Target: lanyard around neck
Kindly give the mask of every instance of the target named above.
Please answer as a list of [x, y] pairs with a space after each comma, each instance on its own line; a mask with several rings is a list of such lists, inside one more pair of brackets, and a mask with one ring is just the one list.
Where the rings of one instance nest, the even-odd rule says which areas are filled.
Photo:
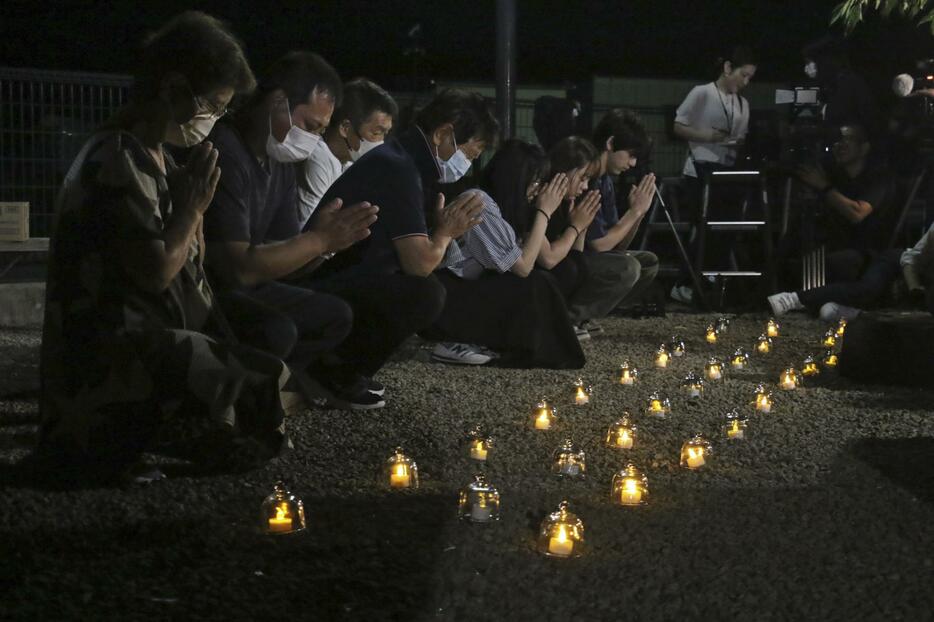
[[729, 111], [728, 111], [722, 94], [718, 86], [714, 82], [715, 89], [718, 95], [724, 114], [728, 131], [731, 135], [733, 131], [733, 121], [735, 117], [735, 112], [734, 108], [735, 102], [735, 98], [731, 96], [730, 101], [731, 105]]

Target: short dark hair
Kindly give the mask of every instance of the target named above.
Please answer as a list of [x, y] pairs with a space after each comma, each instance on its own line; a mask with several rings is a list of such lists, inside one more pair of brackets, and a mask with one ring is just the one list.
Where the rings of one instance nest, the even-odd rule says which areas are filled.
[[652, 145], [644, 123], [639, 116], [629, 110], [617, 108], [607, 112], [598, 123], [593, 132], [593, 142], [595, 147], [602, 152], [607, 142], [612, 137], [614, 151], [627, 150], [639, 159], [647, 157]]
[[446, 123], [453, 124], [455, 140], [462, 143], [474, 138], [481, 140], [489, 146], [494, 145], [499, 129], [499, 125], [482, 96], [476, 93], [453, 88], [440, 91], [416, 116], [416, 124], [427, 136]]
[[732, 49], [725, 52], [717, 59], [716, 66], [716, 75], [719, 76], [723, 71], [723, 66], [726, 62], [730, 62], [734, 70], [739, 67], [746, 65], [757, 65], [758, 63], [756, 56], [752, 48], [745, 45], [735, 45]]
[[291, 109], [306, 102], [315, 90], [328, 93], [334, 97], [336, 107], [342, 103], [343, 87], [337, 71], [320, 55], [307, 51], [292, 51], [274, 62], [262, 78], [253, 101], [259, 101], [271, 92], [280, 89], [286, 94]]
[[527, 199], [527, 191], [530, 184], [537, 180], [543, 182], [549, 176], [550, 164], [547, 156], [541, 147], [519, 139], [511, 139], [504, 142], [489, 161], [483, 171], [480, 186], [499, 206], [502, 216], [513, 228], [519, 237], [525, 235], [530, 227], [532, 210]]
[[583, 166], [593, 164], [598, 159], [600, 154], [590, 141], [582, 137], [576, 136], [569, 136], [558, 141], [548, 152], [552, 175], [563, 172], [567, 173]]
[[224, 22], [199, 11], [187, 11], [176, 16], [144, 39], [141, 49], [139, 67], [135, 75], [134, 97], [143, 100], [151, 98], [158, 92], [162, 80], [167, 74], [175, 72], [186, 77], [194, 95], [205, 95], [220, 88], [231, 88], [237, 93], [248, 93], [256, 87], [256, 81], [244, 53], [242, 44], [232, 33]]
[[338, 123], [348, 120], [356, 131], [375, 111], [384, 112], [395, 119], [398, 115], [398, 105], [387, 91], [375, 83], [365, 78], [357, 78], [345, 84], [343, 88], [343, 102], [339, 110], [334, 113], [333, 119]]

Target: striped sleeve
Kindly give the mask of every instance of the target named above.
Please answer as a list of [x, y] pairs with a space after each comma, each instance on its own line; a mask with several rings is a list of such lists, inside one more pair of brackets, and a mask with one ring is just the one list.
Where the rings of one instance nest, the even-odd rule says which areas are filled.
[[467, 232], [463, 240], [462, 251], [465, 258], [472, 258], [476, 261], [485, 269], [494, 270], [501, 273], [507, 272], [520, 259], [522, 251], [518, 244], [514, 230], [503, 218], [498, 206], [489, 195], [482, 191], [472, 190], [478, 193], [484, 205], [484, 209], [481, 215], [482, 221]]

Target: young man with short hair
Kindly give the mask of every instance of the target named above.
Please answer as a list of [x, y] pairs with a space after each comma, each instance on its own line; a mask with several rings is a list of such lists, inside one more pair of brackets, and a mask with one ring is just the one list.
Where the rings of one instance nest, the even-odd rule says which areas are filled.
[[603, 317], [615, 308], [639, 298], [654, 279], [658, 271], [658, 259], [652, 252], [627, 250], [637, 230], [652, 203], [655, 191], [655, 175], [648, 173], [629, 191], [626, 210], [620, 217], [615, 190], [615, 183], [619, 175], [637, 165], [638, 157], [646, 157], [651, 144], [643, 123], [635, 114], [628, 110], [613, 109], [604, 116], [593, 131], [594, 144], [601, 152], [594, 183], [601, 194], [601, 208], [597, 213], [587, 231], [584, 259], [590, 272], [588, 278], [569, 303], [569, 310], [574, 324], [583, 323], [585, 329], [588, 319]]
[[[415, 126], [362, 158], [337, 179], [322, 199], [324, 203], [339, 198], [346, 204], [365, 202], [380, 205], [380, 218], [372, 227], [372, 235], [322, 265], [311, 276], [311, 287], [340, 296], [352, 306], [354, 317], [353, 331], [335, 352], [343, 359], [347, 374], [373, 375], [405, 339], [432, 324], [444, 309], [445, 289], [432, 274], [445, 258], [460, 257], [457, 244], [453, 242], [479, 221], [483, 205], [478, 195], [465, 193], [446, 206], [437, 184], [454, 182], [462, 177], [487, 146], [494, 142], [499, 126], [480, 95], [450, 88], [438, 94], [417, 116]], [[320, 214], [316, 212], [307, 225], [313, 228]]]
[[324, 140], [301, 166], [298, 178], [300, 220], [303, 225], [309, 219], [330, 186], [350, 165], [372, 149], [382, 145], [392, 128], [394, 119], [398, 116], [398, 106], [390, 94], [373, 82], [364, 78], [358, 78], [344, 85], [342, 103], [333, 116], [331, 123], [324, 134]]

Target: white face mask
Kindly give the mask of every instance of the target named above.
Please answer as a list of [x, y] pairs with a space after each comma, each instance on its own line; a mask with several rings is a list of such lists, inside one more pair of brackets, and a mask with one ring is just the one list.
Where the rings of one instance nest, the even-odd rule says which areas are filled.
[[165, 140], [168, 144], [183, 148], [188, 148], [196, 145], [200, 143], [208, 136], [212, 129], [218, 118], [215, 114], [198, 114], [185, 123], [180, 124], [170, 120], [167, 125], [167, 130]]
[[319, 134], [312, 133], [293, 125], [281, 143], [275, 139], [271, 131], [268, 136], [266, 146], [266, 151], [269, 157], [279, 162], [286, 163], [299, 162], [307, 159], [320, 144], [321, 138]]
[[440, 183], [453, 183], [461, 179], [471, 167], [471, 162], [463, 151], [458, 149], [456, 140], [452, 135], [452, 139], [455, 149], [454, 154], [446, 161], [441, 159], [436, 146], [436, 160], [442, 172]]
[[352, 150], [349, 150], [351, 160], [355, 162], [363, 155], [369, 151], [383, 144], [383, 141], [371, 141], [361, 138], [359, 147], [356, 151]]
[[808, 78], [813, 79], [817, 78], [817, 67], [815, 61], [809, 61], [804, 67], [804, 72]]

